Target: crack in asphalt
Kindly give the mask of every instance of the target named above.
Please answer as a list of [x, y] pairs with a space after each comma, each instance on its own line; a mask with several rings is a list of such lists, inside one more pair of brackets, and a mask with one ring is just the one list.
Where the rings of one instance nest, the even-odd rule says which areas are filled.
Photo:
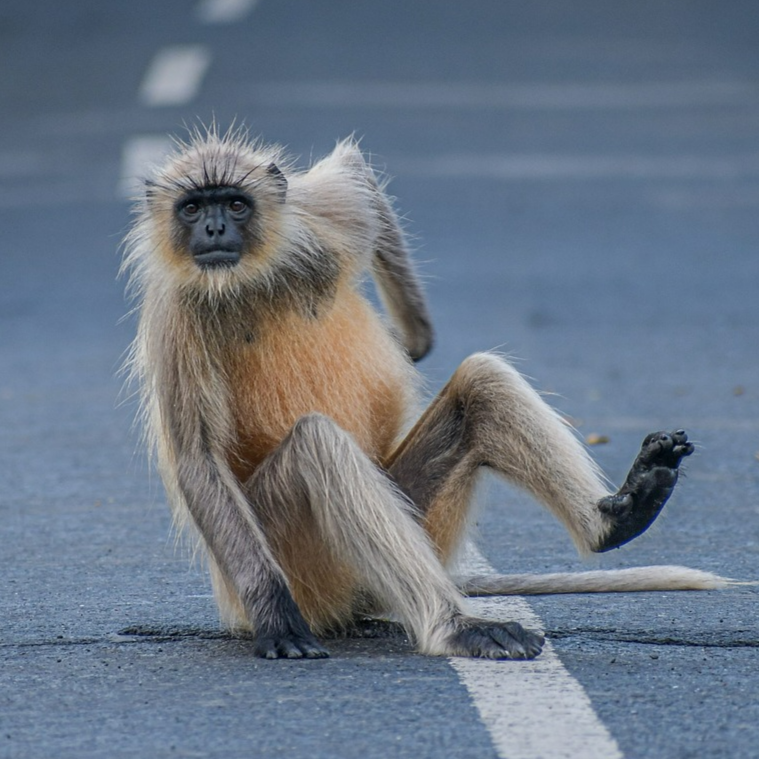
[[53, 639], [14, 642], [0, 641], [0, 648], [26, 648], [59, 647], [110, 644], [123, 644], [145, 642], [161, 642], [176, 641], [184, 639], [226, 640], [239, 640], [241, 636], [234, 636], [222, 631], [205, 630], [197, 628], [142, 628], [136, 627], [101, 636], [70, 638], [63, 636], [58, 636]]
[[[717, 648], [759, 648], [759, 639], [752, 630], [737, 630], [726, 633], [713, 632], [700, 635], [681, 636], [647, 631], [623, 631], [607, 628], [573, 628], [561, 630], [545, 630], [546, 638], [556, 640], [578, 638], [646, 645]], [[216, 640], [239, 641], [252, 640], [252, 636], [244, 634], [233, 634], [226, 631], [194, 627], [154, 626], [135, 625], [105, 636], [95, 637], [68, 638], [61, 636], [51, 639], [22, 642], [0, 642], [0, 648], [23, 648], [112, 644], [160, 643], [188, 640]], [[369, 639], [406, 637], [402, 628], [397, 624], [380, 620], [369, 620], [349, 630], [322, 636], [326, 640], [347, 639]]]
[[686, 637], [662, 632], [640, 631], [622, 631], [611, 628], [573, 628], [564, 630], [545, 630], [546, 637], [554, 640], [581, 637], [597, 640], [648, 645], [718, 648], [759, 648], [759, 640], [756, 636], [756, 631], [748, 630], [735, 630], [728, 633], [720, 632], [709, 632], [701, 634], [691, 634]]
[[[0, 640], [0, 648], [32, 648], [112, 644], [161, 643], [194, 639], [201, 640], [252, 641], [254, 636], [244, 633], [232, 633], [225, 631], [197, 627], [134, 625], [104, 636], [69, 638], [60, 635], [55, 638], [30, 641], [13, 642]], [[393, 622], [373, 619], [360, 621], [349, 629], [320, 636], [327, 640], [352, 639], [406, 638], [406, 634], [401, 626]]]

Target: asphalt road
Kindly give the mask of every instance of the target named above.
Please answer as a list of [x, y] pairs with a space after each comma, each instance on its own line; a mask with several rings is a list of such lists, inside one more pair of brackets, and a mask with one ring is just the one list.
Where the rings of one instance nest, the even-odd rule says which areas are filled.
[[[592, 451], [613, 481], [622, 479], [642, 437], [653, 429], [685, 427], [699, 444], [677, 493], [650, 534], [589, 566], [680, 563], [744, 579], [759, 579], [759, 255], [759, 19], [751, 2], [513, 2], [429, 3], [281, 0], [239, 5], [239, 19], [208, 23], [213, 3], [42, 2], [0, 8], [0, 574], [0, 757], [254, 756], [259, 757], [503, 757], [469, 693], [448, 661], [418, 656], [398, 637], [329, 641], [332, 659], [316, 662], [261, 662], [247, 644], [220, 634], [207, 580], [174, 545], [161, 487], [139, 451], [132, 401], [121, 397], [117, 369], [134, 330], [117, 276], [119, 242], [128, 224], [129, 147], [214, 117], [223, 126], [240, 119], [267, 139], [285, 144], [303, 163], [330, 150], [336, 139], [354, 133], [387, 171], [417, 248], [438, 331], [437, 349], [422, 365], [434, 391], [469, 352], [496, 347], [518, 359], [520, 367], [586, 435], [609, 437]], [[741, 587], [718, 593], [558, 597], [531, 600], [562, 663], [583, 688], [624, 757], [753, 759], [759, 744], [759, 625], [757, 588]], [[584, 569], [562, 528], [525, 496], [494, 482], [483, 491], [478, 542], [491, 564], [504, 572]], [[207, 54], [196, 89], [181, 102], [149, 103], [143, 89], [157, 53], [179, 45]]]

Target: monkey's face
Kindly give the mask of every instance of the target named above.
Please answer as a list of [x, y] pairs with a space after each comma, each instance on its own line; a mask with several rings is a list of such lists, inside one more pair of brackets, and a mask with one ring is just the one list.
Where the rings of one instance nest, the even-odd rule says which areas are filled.
[[236, 187], [206, 187], [189, 191], [176, 202], [174, 210], [175, 225], [178, 248], [187, 252], [199, 269], [211, 269], [219, 267], [232, 267], [238, 264], [244, 251], [250, 250], [256, 241], [256, 226], [253, 222], [256, 213], [255, 202], [251, 195]]
[[212, 296], [236, 290], [247, 283], [262, 283], [280, 251], [288, 216], [287, 180], [278, 167], [282, 159], [277, 148], [260, 148], [233, 134], [221, 138], [210, 134], [198, 137], [169, 158], [147, 183], [145, 201], [142, 208], [144, 224], [140, 232], [149, 243], [145, 248], [146, 262], [158, 278], [168, 276], [181, 289]]

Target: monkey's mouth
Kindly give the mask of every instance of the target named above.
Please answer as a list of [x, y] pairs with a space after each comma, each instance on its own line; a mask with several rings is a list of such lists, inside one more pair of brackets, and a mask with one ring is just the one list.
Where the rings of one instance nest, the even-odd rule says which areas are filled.
[[240, 261], [240, 256], [239, 252], [219, 249], [205, 252], [194, 255], [194, 261], [202, 269], [229, 267], [235, 266]]

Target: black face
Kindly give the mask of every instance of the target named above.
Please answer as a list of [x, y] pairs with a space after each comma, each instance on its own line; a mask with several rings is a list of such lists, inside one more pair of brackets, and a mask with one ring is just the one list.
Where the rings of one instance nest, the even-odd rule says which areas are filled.
[[223, 266], [233, 266], [238, 263], [246, 243], [250, 238], [249, 223], [254, 211], [254, 201], [249, 195], [232, 186], [191, 190], [175, 205], [175, 214], [185, 234], [184, 243], [192, 255], [196, 264], [202, 268], [211, 268]]

